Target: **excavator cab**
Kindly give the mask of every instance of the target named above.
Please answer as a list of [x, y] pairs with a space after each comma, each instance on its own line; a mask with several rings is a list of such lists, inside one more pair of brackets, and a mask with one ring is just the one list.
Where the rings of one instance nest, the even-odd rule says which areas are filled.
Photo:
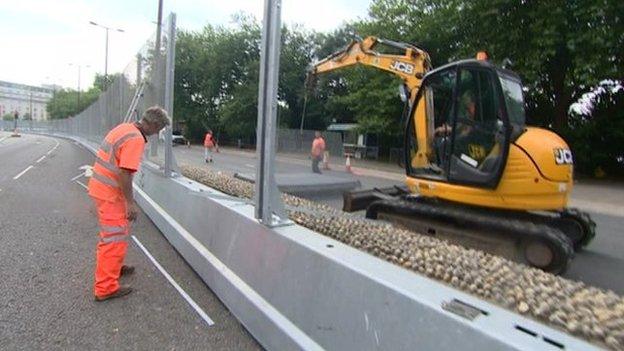
[[499, 69], [485, 61], [468, 60], [454, 63], [429, 72], [424, 79], [407, 122], [405, 145], [407, 172], [409, 177], [494, 189], [498, 184], [505, 167], [511, 139], [524, 129], [524, 110], [520, 80], [514, 73]]

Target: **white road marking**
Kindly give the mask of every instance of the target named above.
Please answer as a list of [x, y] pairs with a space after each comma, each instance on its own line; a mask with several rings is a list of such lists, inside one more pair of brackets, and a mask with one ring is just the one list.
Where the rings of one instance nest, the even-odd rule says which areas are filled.
[[29, 166], [24, 170], [14, 177], [12, 178], [15, 180], [17, 180], [19, 178], [28, 171], [34, 167], [31, 165]]
[[36, 163], [40, 163], [42, 160], [46, 158], [46, 155], [44, 155], [36, 161]]
[[133, 235], [131, 236], [134, 241], [150, 260], [169, 282], [191, 306], [209, 326], [215, 325], [212, 320], [199, 306], [179, 285], [164, 269], [155, 259], [136, 237]]
[[246, 164], [244, 165], [251, 168], [255, 168], [255, 166], [251, 164]]
[[60, 144], [57, 140], [55, 140], [56, 144], [55, 146], [46, 153], [48, 155], [52, 153]]
[[2, 142], [6, 139], [10, 137], [10, 136], [11, 135], [0, 138], [0, 142]]
[[83, 187], [84, 188], [88, 190], [88, 187], [84, 184], [81, 182], [77, 180], [76, 179], [76, 183], [77, 183]]
[[70, 180], [70, 181], [74, 181], [79, 178], [85, 175], [84, 172], [81, 173], [71, 179]]

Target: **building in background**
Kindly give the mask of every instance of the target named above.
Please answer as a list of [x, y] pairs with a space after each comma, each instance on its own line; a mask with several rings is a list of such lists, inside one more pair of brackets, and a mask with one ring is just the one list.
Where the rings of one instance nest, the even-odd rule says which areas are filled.
[[19, 114], [21, 120], [30, 115], [32, 120], [48, 120], [48, 115], [46, 108], [47, 102], [52, 99], [56, 86], [38, 87], [4, 81], [0, 81], [0, 118], [7, 114], [13, 114], [16, 110]]

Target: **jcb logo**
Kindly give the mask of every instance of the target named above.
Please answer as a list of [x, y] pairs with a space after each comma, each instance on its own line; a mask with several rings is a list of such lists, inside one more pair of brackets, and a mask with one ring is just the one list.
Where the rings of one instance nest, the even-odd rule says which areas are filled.
[[557, 165], [568, 164], [573, 164], [573, 159], [571, 151], [568, 149], [554, 149], [554, 152], [555, 162]]
[[390, 69], [394, 70], [408, 74], [412, 74], [414, 71], [414, 65], [400, 61], [395, 61], [391, 64]]
[[479, 161], [484, 159], [486, 157], [485, 152], [485, 148], [482, 146], [478, 144], [469, 144], [468, 147], [468, 152], [470, 156], [474, 159]]

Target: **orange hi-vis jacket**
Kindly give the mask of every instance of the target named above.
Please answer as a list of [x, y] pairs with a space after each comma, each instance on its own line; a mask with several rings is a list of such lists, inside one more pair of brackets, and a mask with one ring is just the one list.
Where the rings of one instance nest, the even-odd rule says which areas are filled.
[[214, 147], [214, 142], [213, 137], [211, 133], [207, 133], [205, 136], [204, 143], [204, 147], [210, 148]]
[[137, 171], [139, 168], [145, 145], [147, 141], [136, 125], [132, 123], [123, 123], [111, 130], [106, 136], [96, 155], [96, 160], [93, 167], [93, 173], [88, 185], [89, 195], [97, 199], [108, 201], [115, 201], [119, 198], [123, 198], [123, 194], [119, 182], [119, 174], [122, 168], [132, 171]]
[[313, 141], [311, 153], [313, 157], [320, 157], [323, 153], [326, 147], [324, 139], [322, 137], [318, 137], [313, 140]]

